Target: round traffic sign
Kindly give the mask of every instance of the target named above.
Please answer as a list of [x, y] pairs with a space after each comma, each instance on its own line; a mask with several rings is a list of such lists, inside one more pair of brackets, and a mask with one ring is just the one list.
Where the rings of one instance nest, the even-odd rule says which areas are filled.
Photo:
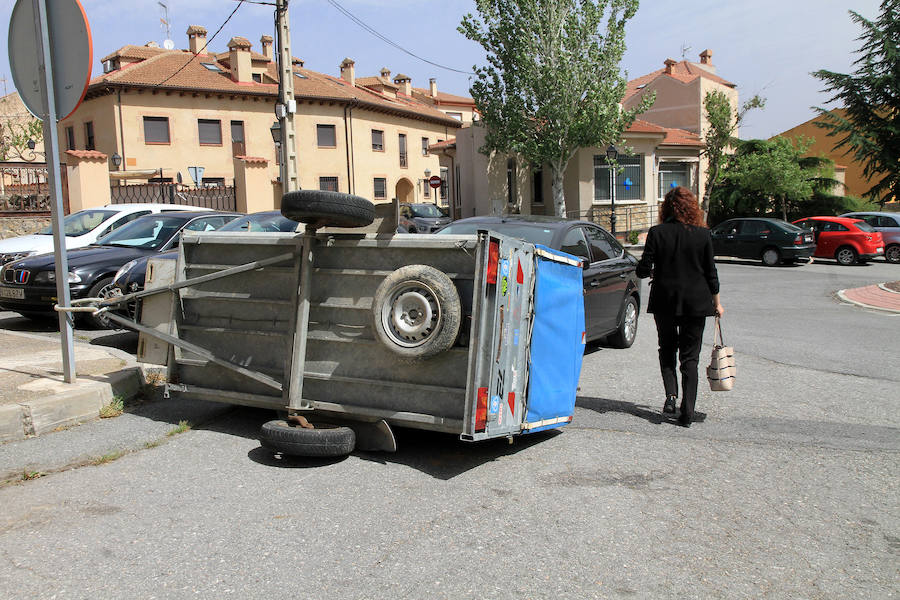
[[[85, 95], [91, 74], [92, 44], [88, 21], [79, 0], [55, 0], [46, 3], [47, 25], [47, 36], [49, 40], [50, 56], [45, 58], [52, 65], [54, 102], [58, 120], [63, 120], [75, 111]], [[42, 41], [37, 32], [37, 17], [32, 0], [17, 0], [10, 19], [8, 38], [8, 53], [14, 84], [24, 104], [33, 115], [43, 120], [50, 112], [43, 98], [44, 78], [40, 70], [40, 61]]]
[[442, 180], [440, 176], [435, 175], [430, 177], [428, 181], [431, 188], [435, 188], [435, 189], [440, 187], [442, 183]]

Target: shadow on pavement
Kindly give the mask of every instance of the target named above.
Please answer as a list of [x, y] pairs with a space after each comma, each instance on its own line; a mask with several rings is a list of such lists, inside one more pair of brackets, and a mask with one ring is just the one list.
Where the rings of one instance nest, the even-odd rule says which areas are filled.
[[[638, 417], [656, 425], [665, 424], [677, 424], [676, 416], [665, 415], [661, 412], [662, 407], [651, 409], [649, 406], [601, 398], [578, 396], [576, 400], [576, 407], [591, 410], [600, 414], [610, 412], [623, 413]], [[704, 422], [708, 414], [695, 410], [693, 422]]]
[[47, 333], [59, 331], [59, 324], [54, 315], [50, 315], [46, 318], [37, 318], [31, 319], [10, 313], [6, 313], [7, 316], [0, 318], [0, 328], [10, 331], [30, 333]]
[[118, 349], [136, 356], [138, 344], [138, 332], [127, 330], [110, 330], [109, 334], [97, 336], [91, 340], [89, 344], [93, 345]]

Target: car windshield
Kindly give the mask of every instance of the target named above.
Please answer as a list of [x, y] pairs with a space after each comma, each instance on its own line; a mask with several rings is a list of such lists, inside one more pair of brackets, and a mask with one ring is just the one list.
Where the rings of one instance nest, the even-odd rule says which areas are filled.
[[531, 224], [518, 222], [496, 223], [472, 222], [455, 222], [439, 230], [436, 234], [460, 235], [475, 234], [479, 230], [486, 230], [495, 231], [508, 236], [522, 239], [531, 243], [549, 246], [553, 237], [554, 230], [537, 224]]
[[[98, 227], [107, 219], [118, 212], [113, 210], [90, 209], [76, 212], [65, 217], [63, 222], [65, 235], [69, 237], [81, 236], [92, 231]], [[41, 235], [53, 235], [52, 224], [37, 232]]]
[[422, 205], [412, 205], [410, 206], [412, 214], [416, 217], [439, 218], [444, 216], [437, 206], [429, 204], [424, 204]]
[[98, 240], [96, 244], [105, 245], [142, 248], [147, 249], [157, 249], [165, 245], [188, 221], [182, 217], [162, 214], [144, 216], [120, 228]]
[[218, 230], [225, 232], [231, 231], [254, 232], [292, 232], [296, 230], [298, 223], [279, 214], [265, 213], [267, 214], [254, 214], [241, 218], [237, 218]]
[[872, 226], [864, 221], [853, 223], [853, 225], [863, 232], [871, 233], [876, 231]]

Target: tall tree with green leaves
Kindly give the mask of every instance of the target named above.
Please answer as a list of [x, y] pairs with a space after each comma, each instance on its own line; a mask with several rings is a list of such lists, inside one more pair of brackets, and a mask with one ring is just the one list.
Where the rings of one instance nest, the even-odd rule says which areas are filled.
[[476, 0], [477, 17], [467, 13], [458, 30], [486, 50], [487, 65], [474, 67], [476, 78], [470, 91], [486, 128], [486, 142], [481, 152], [517, 153], [529, 163], [550, 166], [555, 215], [565, 217], [564, 173], [570, 160], [580, 148], [618, 143], [635, 116], [651, 106], [655, 95], [645, 98], [639, 106], [628, 111], [621, 108], [627, 82], [619, 66], [625, 49], [625, 25], [638, 9], [638, 0]]
[[704, 214], [708, 213], [710, 199], [713, 191], [719, 182], [724, 159], [728, 149], [734, 147], [738, 141], [735, 134], [748, 111], [765, 106], [765, 100], [757, 95], [746, 101], [735, 114], [732, 110], [731, 103], [727, 95], [721, 90], [710, 90], [705, 96], [703, 102], [707, 120], [708, 126], [703, 135], [704, 148], [702, 152], [707, 157], [707, 179], [701, 203], [701, 208]]
[[856, 161], [864, 165], [863, 174], [873, 185], [864, 195], [882, 205], [892, 197], [900, 199], [900, 103], [900, 0], [884, 0], [880, 6], [880, 14], [874, 22], [853, 11], [849, 11], [853, 21], [861, 25], [863, 32], [858, 39], [863, 42], [857, 53], [861, 56], [852, 64], [857, 68], [850, 75], [820, 69], [812, 74], [826, 83], [824, 92], [834, 94], [827, 102], [841, 102], [844, 111], [836, 111], [813, 107], [825, 119], [815, 124], [829, 131], [827, 136], [838, 137], [833, 149], [846, 147]]

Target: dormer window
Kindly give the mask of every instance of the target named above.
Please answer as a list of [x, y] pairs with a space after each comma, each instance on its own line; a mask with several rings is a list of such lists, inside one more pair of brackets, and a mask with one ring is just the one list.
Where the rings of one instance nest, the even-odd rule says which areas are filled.
[[109, 59], [103, 62], [103, 72], [108, 73], [116, 70], [120, 68], [118, 59]]
[[262, 74], [260, 73], [253, 73], [251, 76], [253, 81], [257, 83], [261, 83], [262, 81]]
[[214, 63], [201, 63], [204, 67], [210, 71], [218, 73], [222, 73], [224, 71]]

